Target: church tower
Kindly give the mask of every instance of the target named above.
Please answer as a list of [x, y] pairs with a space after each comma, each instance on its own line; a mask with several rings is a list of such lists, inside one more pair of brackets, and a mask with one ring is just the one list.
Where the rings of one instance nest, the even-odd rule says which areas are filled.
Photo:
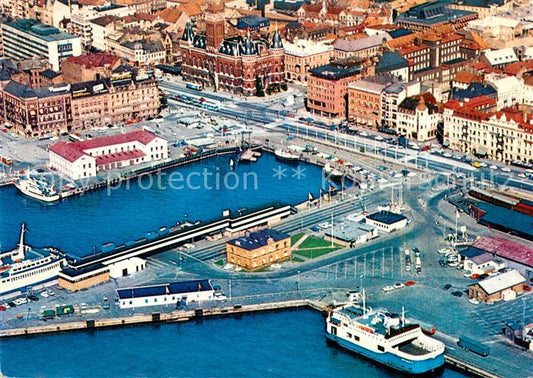
[[209, 0], [206, 11], [205, 20], [206, 29], [207, 47], [211, 47], [218, 51], [220, 45], [225, 37], [225, 24], [224, 5], [223, 0]]

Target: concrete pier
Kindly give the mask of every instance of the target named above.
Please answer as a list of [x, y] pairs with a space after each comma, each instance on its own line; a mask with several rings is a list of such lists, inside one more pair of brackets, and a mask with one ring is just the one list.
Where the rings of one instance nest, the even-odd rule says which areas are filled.
[[[237, 304], [229, 306], [205, 309], [199, 308], [191, 310], [183, 310], [164, 313], [155, 312], [151, 314], [136, 315], [121, 317], [80, 321], [31, 327], [0, 330], [0, 338], [15, 337], [73, 331], [102, 329], [155, 323], [168, 323], [188, 321], [196, 319], [221, 316], [247, 314], [260, 312], [310, 308], [319, 311], [324, 315], [332, 308], [322, 302], [308, 299], [302, 299], [246, 305]], [[486, 378], [498, 378], [498, 376], [472, 364], [447, 354], [445, 356], [446, 364], [475, 376]]]

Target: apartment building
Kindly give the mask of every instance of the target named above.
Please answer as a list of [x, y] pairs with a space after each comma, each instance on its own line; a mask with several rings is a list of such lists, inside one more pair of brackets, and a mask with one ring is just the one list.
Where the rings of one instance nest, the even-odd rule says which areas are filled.
[[53, 70], [59, 71], [61, 60], [71, 56], [77, 56], [81, 54], [81, 41], [80, 37], [64, 32], [50, 25], [45, 25], [34, 19], [21, 19], [23, 20], [9, 22], [1, 24], [3, 47], [5, 56], [21, 60], [30, 59], [36, 57], [43, 57], [48, 59]]
[[300, 84], [307, 85], [309, 70], [316, 67], [328, 64], [332, 58], [334, 49], [332, 45], [327, 43], [296, 39], [293, 43], [286, 42], [284, 45], [285, 49], [285, 71], [286, 79]]
[[345, 119], [348, 113], [348, 85], [360, 79], [362, 70], [360, 64], [350, 63], [339, 63], [337, 62], [326, 65], [317, 67], [310, 70], [310, 74], [308, 81], [307, 106], [310, 112], [330, 118], [341, 119]]
[[517, 107], [508, 108], [498, 111], [486, 111], [497, 103], [494, 99], [484, 96], [465, 102], [460, 102], [452, 100], [445, 104], [443, 116], [444, 128], [444, 144], [454, 149], [470, 154], [509, 163], [513, 160], [518, 160], [524, 162], [533, 162], [533, 116]]

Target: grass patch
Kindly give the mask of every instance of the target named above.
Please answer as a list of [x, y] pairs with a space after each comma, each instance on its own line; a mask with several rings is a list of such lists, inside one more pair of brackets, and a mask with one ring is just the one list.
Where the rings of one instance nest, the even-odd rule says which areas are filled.
[[342, 248], [342, 246], [334, 243], [332, 247], [331, 242], [314, 236], [308, 236], [306, 240], [303, 241], [293, 253], [302, 256], [306, 258], [315, 258], [332, 252]]
[[306, 261], [298, 257], [292, 256], [291, 259], [292, 262], [303, 262]]
[[306, 234], [304, 233], [299, 233], [295, 235], [292, 235], [291, 238], [291, 246], [292, 246]]
[[335, 251], [339, 249], [341, 247], [336, 246], [332, 247], [331, 247], [316, 249], [298, 250], [294, 253], [296, 253], [301, 256], [312, 259]]
[[219, 266], [224, 266], [224, 260], [220, 259], [221, 260], [218, 260], [214, 263]]
[[[307, 249], [316, 248], [331, 247], [331, 242], [314, 236], [308, 236], [308, 238], [301, 243], [298, 247], [298, 249]], [[341, 246], [337, 244], [333, 244], [333, 246], [337, 248], [338, 250]]]

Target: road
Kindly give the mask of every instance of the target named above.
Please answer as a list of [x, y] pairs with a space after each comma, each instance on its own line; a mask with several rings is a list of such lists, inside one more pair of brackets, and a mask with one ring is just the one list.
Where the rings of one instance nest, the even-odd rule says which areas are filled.
[[522, 171], [517, 169], [505, 172], [488, 168], [475, 168], [463, 162], [428, 153], [397, 146], [392, 146], [386, 142], [355, 135], [349, 135], [295, 122], [283, 122], [279, 127], [288, 132], [293, 133], [298, 137], [313, 141], [331, 144], [351, 150], [359, 153], [363, 152], [378, 158], [385, 158], [404, 163], [411, 163], [420, 168], [430, 170], [448, 177], [452, 172], [456, 179], [462, 180], [464, 184], [469, 182], [488, 183], [498, 186], [503, 185], [533, 191], [533, 184], [532, 180], [516, 178], [516, 175]]

